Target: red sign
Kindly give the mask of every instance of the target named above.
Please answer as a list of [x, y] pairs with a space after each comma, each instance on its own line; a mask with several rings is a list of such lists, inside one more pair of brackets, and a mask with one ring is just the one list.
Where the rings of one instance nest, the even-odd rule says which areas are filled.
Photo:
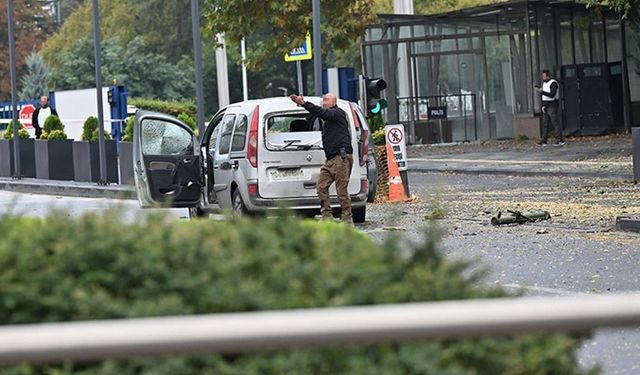
[[388, 139], [391, 144], [398, 144], [402, 141], [403, 137], [402, 131], [398, 128], [393, 128], [389, 130], [388, 135]]
[[19, 113], [19, 120], [25, 127], [26, 128], [31, 128], [32, 126], [32, 116], [35, 110], [35, 106], [31, 104], [26, 104], [28, 105], [23, 105]]

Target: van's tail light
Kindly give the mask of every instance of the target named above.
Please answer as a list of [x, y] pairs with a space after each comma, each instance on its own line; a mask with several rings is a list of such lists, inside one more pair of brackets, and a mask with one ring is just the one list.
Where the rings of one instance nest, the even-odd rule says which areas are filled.
[[257, 197], [258, 195], [258, 184], [256, 183], [251, 183], [249, 184], [248, 185], [248, 191], [249, 195], [253, 197]]
[[248, 141], [247, 157], [250, 164], [253, 168], [257, 168], [258, 158], [258, 136], [259, 114], [259, 106], [256, 106], [253, 112], [251, 123], [250, 125]]
[[362, 179], [361, 181], [361, 185], [360, 192], [363, 193], [368, 193], [369, 187], [369, 181], [366, 179]]
[[356, 114], [355, 104], [351, 103], [351, 109], [356, 131], [360, 131], [361, 137], [358, 145], [359, 153], [359, 160], [360, 166], [365, 166], [367, 162], [369, 149], [369, 132], [360, 122], [360, 117]]
[[365, 166], [367, 162], [368, 158], [369, 150], [369, 137], [370, 135], [368, 130], [362, 130], [363, 148], [362, 155], [360, 155], [360, 166]]

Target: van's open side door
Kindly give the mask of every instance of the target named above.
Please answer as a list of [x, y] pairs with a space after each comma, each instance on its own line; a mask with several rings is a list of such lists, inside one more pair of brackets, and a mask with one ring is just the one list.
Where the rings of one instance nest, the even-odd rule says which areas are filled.
[[135, 118], [133, 145], [135, 182], [138, 199], [142, 207], [160, 206], [165, 207], [191, 207], [199, 204], [202, 194], [202, 174], [200, 150], [197, 138], [189, 126], [170, 116], [152, 112], [138, 111]]

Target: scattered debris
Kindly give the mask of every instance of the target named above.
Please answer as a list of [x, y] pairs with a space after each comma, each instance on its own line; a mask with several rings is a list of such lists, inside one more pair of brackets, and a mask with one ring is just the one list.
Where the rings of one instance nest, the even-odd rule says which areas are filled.
[[497, 226], [505, 224], [521, 224], [529, 222], [534, 222], [543, 220], [547, 220], [551, 218], [549, 212], [545, 211], [537, 210], [539, 211], [525, 212], [525, 213], [518, 211], [506, 210], [511, 215], [502, 215], [502, 212], [498, 212], [496, 216], [491, 219], [492, 224]]
[[434, 208], [433, 211], [426, 215], [425, 215], [424, 219], [429, 221], [434, 220], [439, 220], [444, 218], [445, 216], [445, 211], [441, 208]]

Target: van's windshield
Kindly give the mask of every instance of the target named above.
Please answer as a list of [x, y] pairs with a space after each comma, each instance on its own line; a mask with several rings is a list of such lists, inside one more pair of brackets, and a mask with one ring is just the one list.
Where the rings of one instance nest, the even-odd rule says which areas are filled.
[[266, 147], [270, 150], [299, 150], [322, 149], [321, 130], [321, 120], [316, 118], [308, 113], [288, 113], [284, 114], [275, 114], [267, 118], [266, 125]]

